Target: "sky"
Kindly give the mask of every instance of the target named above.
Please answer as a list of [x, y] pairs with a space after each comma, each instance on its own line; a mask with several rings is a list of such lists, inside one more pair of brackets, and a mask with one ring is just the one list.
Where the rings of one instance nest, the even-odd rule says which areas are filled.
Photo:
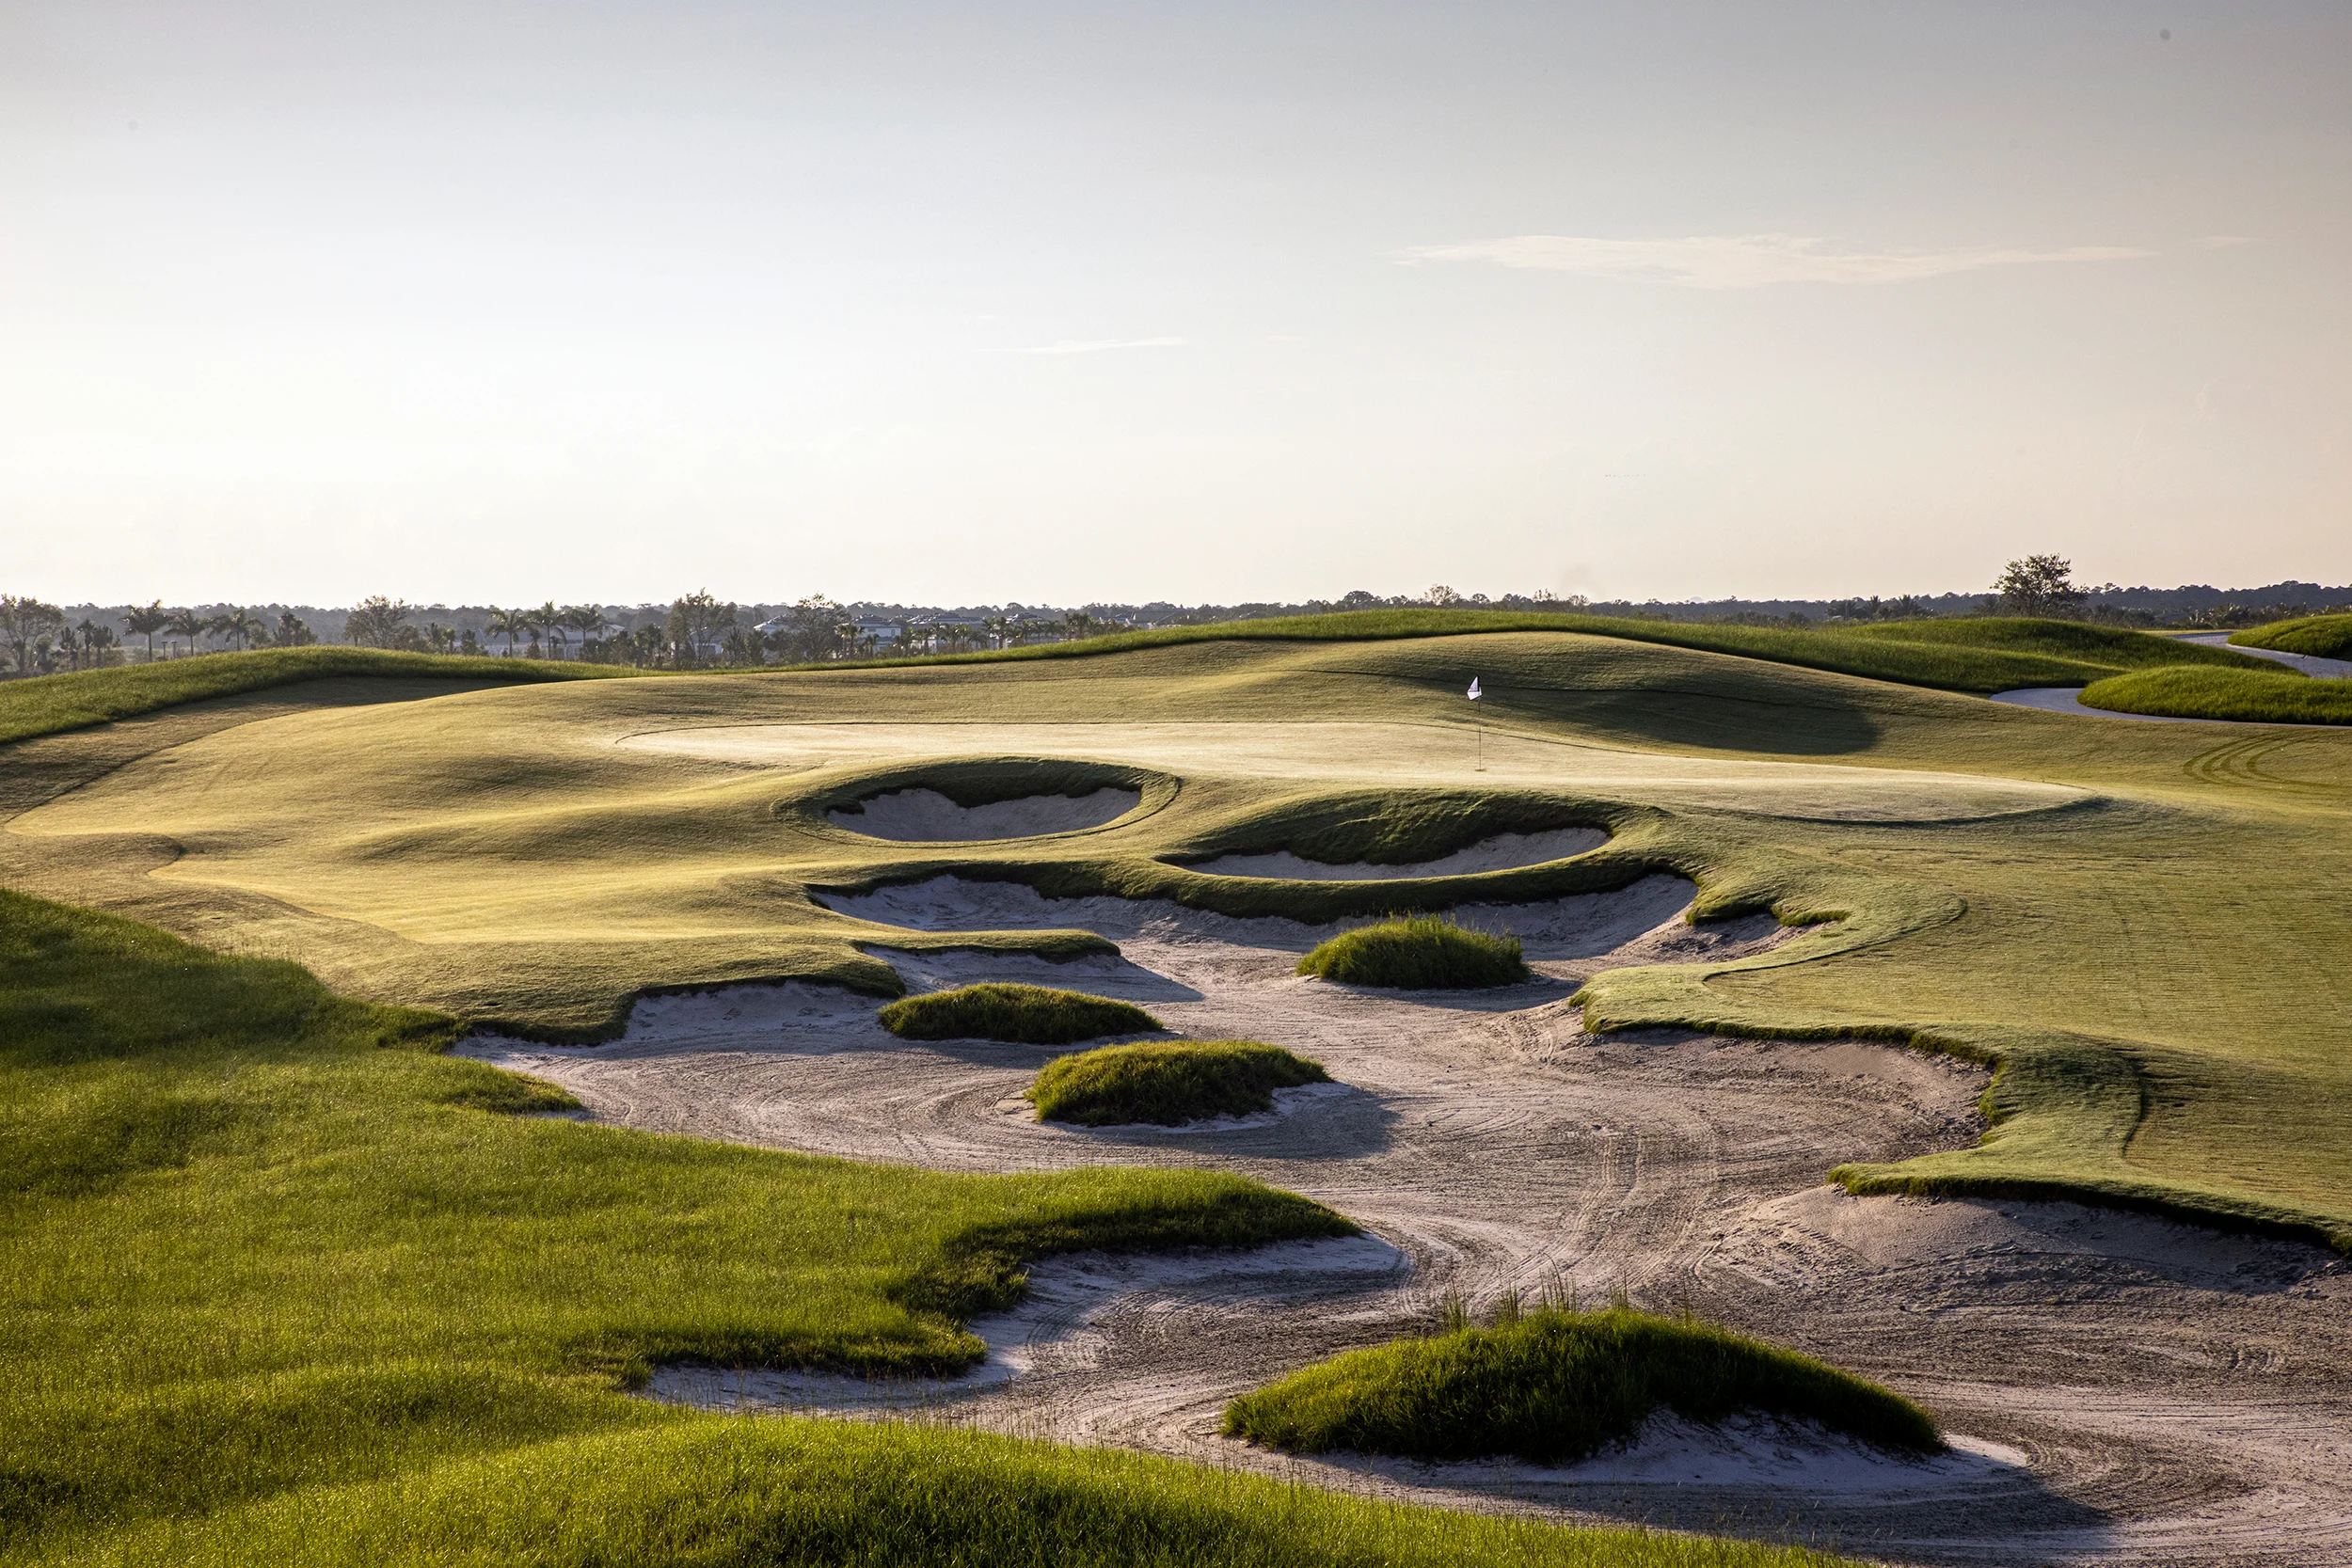
[[69, 602], [645, 601], [706, 587], [724, 597], [961, 604], [1289, 600], [1426, 588], [1661, 599], [1881, 594], [1985, 587], [2010, 557], [2056, 550], [2094, 583], [2352, 581], [2352, 8], [2329, 4], [1499, 5], [726, 3], [0, 0], [0, 590]]

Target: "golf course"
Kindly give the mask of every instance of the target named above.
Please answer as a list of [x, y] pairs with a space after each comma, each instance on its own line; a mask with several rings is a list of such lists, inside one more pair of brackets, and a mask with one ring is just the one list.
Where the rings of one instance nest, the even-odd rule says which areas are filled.
[[[2352, 1533], [2352, 730], [2285, 687], [2336, 689], [2236, 649], [2030, 620], [1819, 634], [1436, 610], [1186, 629], [855, 667], [603, 675], [525, 660], [236, 655], [0, 687], [0, 1063], [7, 1182], [0, 1562], [1792, 1562], [2345, 1561]], [[1597, 1346], [1678, 1359], [1571, 1443], [1477, 1432], [1486, 1386], [1549, 1356], [1545, 1399], [1576, 1404]], [[2192, 688], [2201, 723], [2038, 710], [1989, 695], [2108, 683]], [[2241, 685], [2293, 722], [2214, 721]]]

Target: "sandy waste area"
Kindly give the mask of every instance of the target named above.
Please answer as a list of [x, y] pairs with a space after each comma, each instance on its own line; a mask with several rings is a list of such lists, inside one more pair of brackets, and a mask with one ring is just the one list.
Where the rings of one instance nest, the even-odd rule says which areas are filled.
[[[951, 1171], [1044, 1171], [1108, 1161], [1216, 1166], [1309, 1195], [1361, 1223], [1364, 1236], [1242, 1252], [1048, 1259], [1021, 1307], [973, 1323], [990, 1354], [970, 1376], [903, 1384], [675, 1366], [656, 1376], [654, 1396], [715, 1408], [915, 1417], [1077, 1443], [1120, 1445], [1422, 1503], [1795, 1539], [1897, 1562], [2346, 1564], [2352, 1545], [2352, 1268], [2322, 1250], [2067, 1204], [1850, 1197], [1822, 1180], [1840, 1160], [1884, 1161], [1972, 1143], [1983, 1074], [1963, 1065], [1867, 1043], [1772, 1044], [1660, 1031], [1591, 1037], [1567, 999], [1581, 979], [1609, 967], [1735, 958], [1787, 939], [1767, 916], [1692, 928], [1689, 884], [1657, 876], [1618, 893], [1460, 913], [1522, 934], [1537, 979], [1505, 990], [1414, 996], [1362, 991], [1295, 976], [1295, 957], [1334, 929], [1107, 898], [1051, 901], [1024, 887], [942, 879], [833, 901], [846, 913], [921, 931], [1081, 927], [1117, 941], [1122, 955], [1057, 965], [1027, 956], [874, 948], [918, 990], [994, 978], [1049, 983], [1136, 1001], [1186, 1035], [1263, 1038], [1322, 1060], [1338, 1083], [1282, 1095], [1275, 1113], [1184, 1130], [1042, 1126], [1018, 1095], [1052, 1051], [987, 1042], [905, 1043], [876, 1025], [874, 1001], [797, 983], [645, 1000], [621, 1041], [573, 1050], [480, 1037], [469, 1053], [564, 1084], [602, 1121]], [[1506, 1290], [1697, 1311], [1822, 1357], [1923, 1402], [1947, 1426], [1951, 1452], [1916, 1463], [1775, 1421], [1653, 1421], [1634, 1444], [1571, 1467], [1284, 1457], [1216, 1434], [1228, 1399], [1325, 1355], [1419, 1330], [1452, 1291], [1481, 1312]]]

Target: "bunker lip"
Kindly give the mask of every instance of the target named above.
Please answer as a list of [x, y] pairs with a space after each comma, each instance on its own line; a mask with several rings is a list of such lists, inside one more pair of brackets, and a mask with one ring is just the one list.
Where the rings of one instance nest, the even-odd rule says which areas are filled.
[[882, 791], [824, 815], [832, 826], [870, 838], [909, 843], [951, 843], [1010, 840], [1080, 832], [1105, 826], [1135, 812], [1143, 802], [1142, 790], [1104, 785], [1083, 795], [1032, 794], [965, 806], [935, 789], [915, 785]]
[[[1279, 915], [1229, 916], [1162, 899], [1100, 895], [1068, 898], [1051, 897], [1022, 882], [966, 879], [949, 872], [914, 882], [885, 884], [859, 894], [830, 892], [813, 895], [822, 908], [878, 925], [931, 932], [973, 933], [1036, 929], [1089, 931], [1122, 944], [1135, 940], [1176, 940], [1303, 954], [1339, 932], [1381, 922], [1386, 913], [1312, 922]], [[1782, 927], [1767, 914], [1761, 930], [1752, 918], [1693, 927], [1676, 918], [1690, 910], [1696, 890], [1692, 882], [1669, 874], [1653, 872], [1614, 890], [1518, 903], [1464, 903], [1450, 910], [1450, 916], [1464, 926], [1519, 936], [1530, 966], [1546, 975], [1546, 961], [1586, 959], [1664, 925], [1695, 940], [1684, 944], [1694, 956], [1721, 944], [1711, 940], [1736, 927], [1740, 952], [1709, 956], [1742, 956], [1802, 935], [1805, 927]]]
[[1307, 860], [1286, 849], [1251, 853], [1226, 853], [1203, 860], [1178, 863], [1183, 868], [1201, 875], [1305, 880], [1399, 880], [1441, 878], [1527, 868], [1574, 857], [1608, 844], [1610, 835], [1600, 829], [1571, 827], [1524, 833], [1497, 833], [1430, 861], [1391, 864], [1363, 863], [1327, 863]]

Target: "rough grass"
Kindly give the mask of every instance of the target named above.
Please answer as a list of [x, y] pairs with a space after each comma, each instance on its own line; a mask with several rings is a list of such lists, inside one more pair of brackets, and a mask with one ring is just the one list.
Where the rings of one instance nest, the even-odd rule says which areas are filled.
[[1343, 1354], [1303, 1370], [1228, 1405], [1225, 1433], [1294, 1452], [1345, 1450], [1425, 1460], [1471, 1460], [1506, 1454], [1547, 1465], [1573, 1463], [1627, 1439], [1660, 1407], [1709, 1424], [1741, 1412], [1802, 1418], [1883, 1448], [1923, 1454], [1943, 1448], [1931, 1417], [1893, 1393], [1804, 1356], [1703, 1323], [1613, 1307], [1590, 1313], [1549, 1308], [1486, 1329], [1469, 1328]]
[[1469, 929], [1440, 916], [1422, 915], [1399, 918], [1343, 932], [1322, 942], [1299, 960], [1295, 973], [1344, 984], [1399, 990], [1470, 990], [1515, 984], [1529, 977], [1517, 937]]
[[2200, 668], [2162, 669], [2109, 678], [2087, 688], [2079, 698], [2086, 705], [2118, 712], [2245, 721], [2352, 725], [2352, 680], [2315, 678], [2275, 667], [2266, 671], [2215, 670]]
[[439, 656], [354, 647], [312, 646], [226, 653], [0, 682], [0, 743], [116, 721], [183, 704], [336, 676], [434, 677], [458, 681], [538, 682], [629, 676], [642, 672], [574, 662], [485, 657]]
[[2229, 640], [2232, 644], [2272, 649], [2312, 657], [2338, 658], [2352, 657], [2352, 613], [2304, 617], [2272, 624], [2234, 633]]
[[1274, 1090], [1329, 1081], [1322, 1065], [1271, 1045], [1241, 1040], [1184, 1041], [1114, 1045], [1058, 1059], [1044, 1068], [1025, 1094], [1041, 1118], [1094, 1127], [1143, 1123], [1170, 1126], [1227, 1116], [1244, 1116], [1272, 1110]]
[[1165, 1026], [1149, 1013], [1128, 1003], [1064, 990], [1011, 983], [981, 983], [948, 990], [906, 997], [881, 1009], [882, 1025], [899, 1037], [921, 1040], [973, 1038], [1058, 1046], [1115, 1035], [1159, 1031]]
[[340, 999], [294, 964], [218, 956], [127, 922], [0, 892], [0, 1214], [9, 1265], [0, 1272], [0, 1549], [66, 1556], [110, 1531], [390, 1476], [443, 1462], [673, 1419], [618, 1392], [664, 1361], [923, 1373], [968, 1368], [983, 1350], [960, 1321], [1019, 1297], [1025, 1260], [1058, 1251], [1237, 1245], [1353, 1232], [1348, 1221], [1306, 1200], [1223, 1174], [1116, 1167], [1045, 1176], [968, 1177], [827, 1160], [484, 1111], [546, 1109], [556, 1098], [477, 1062], [439, 1054], [449, 1019]]

